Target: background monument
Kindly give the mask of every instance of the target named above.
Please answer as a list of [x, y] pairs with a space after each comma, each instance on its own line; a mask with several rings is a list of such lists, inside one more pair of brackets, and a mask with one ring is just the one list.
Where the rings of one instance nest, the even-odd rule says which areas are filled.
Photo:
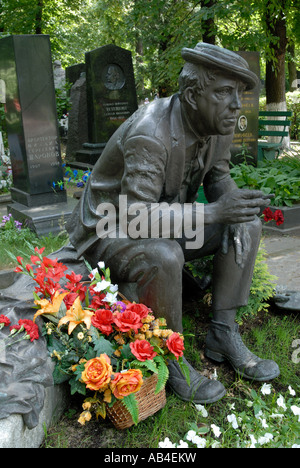
[[90, 140], [83, 145], [83, 149], [78, 151], [76, 155], [76, 161], [92, 165], [97, 161], [109, 139], [121, 124], [136, 111], [138, 107], [131, 52], [125, 49], [112, 45], [106, 45], [86, 53], [86, 75], [88, 122], [88, 139]]
[[60, 230], [58, 219], [71, 213], [67, 201], [67, 197], [63, 184], [64, 177], [61, 157], [52, 63], [49, 36], [45, 35], [13, 35], [0, 40], [0, 79], [5, 82], [6, 94], [6, 117], [8, 138], [13, 176], [13, 185], [11, 192], [13, 204], [7, 208], [18, 221], [26, 222], [36, 230], [39, 235]]
[[[235, 134], [231, 148], [232, 160], [235, 163], [241, 162], [243, 158], [241, 154], [244, 145], [247, 155], [252, 157], [248, 158], [248, 162], [256, 165], [257, 161], [258, 147], [258, 130], [259, 106], [260, 82], [254, 89], [245, 92], [242, 98], [242, 106], [235, 131]], [[251, 71], [255, 73], [259, 79], [260, 75], [259, 52], [251, 52], [241, 51], [236, 53], [244, 58], [248, 63]]]

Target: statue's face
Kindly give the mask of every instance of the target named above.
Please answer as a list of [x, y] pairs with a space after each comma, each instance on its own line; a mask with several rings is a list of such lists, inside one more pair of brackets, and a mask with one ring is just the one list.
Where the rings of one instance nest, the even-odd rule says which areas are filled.
[[203, 135], [228, 135], [233, 133], [235, 128], [241, 106], [241, 98], [246, 86], [244, 83], [231, 77], [217, 76], [215, 80], [209, 84], [202, 95], [194, 94], [196, 113], [193, 114], [200, 118], [195, 122], [199, 133]]

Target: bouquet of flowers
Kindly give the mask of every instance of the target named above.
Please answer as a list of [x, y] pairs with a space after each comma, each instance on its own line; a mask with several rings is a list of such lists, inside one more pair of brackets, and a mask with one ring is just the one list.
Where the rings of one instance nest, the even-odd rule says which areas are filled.
[[68, 380], [72, 394], [78, 393], [86, 397], [83, 403], [84, 410], [79, 419], [81, 425], [92, 418], [92, 414], [106, 418], [107, 409], [112, 407], [117, 401], [121, 401], [131, 415], [134, 424], [138, 423], [139, 418], [136, 396], [146, 379], [156, 374], [156, 395], [163, 390], [168, 378], [168, 361], [176, 359], [188, 381], [188, 370], [183, 361], [184, 342], [183, 336], [167, 328], [165, 319], [155, 318], [152, 311], [144, 305], [130, 302], [118, 293], [118, 286], [111, 283], [110, 270], [100, 261], [96, 270], [86, 263], [90, 273], [88, 282], [82, 281], [82, 276], [67, 272], [67, 267], [58, 261], [42, 256], [43, 250], [35, 247], [31, 260], [31, 264], [27, 264], [22, 257], [16, 257], [18, 265], [15, 271], [29, 275], [37, 284], [33, 293], [37, 310], [33, 318], [34, 323], [39, 315], [44, 318], [43, 331], [51, 357], [55, 360], [54, 381], [57, 385]]

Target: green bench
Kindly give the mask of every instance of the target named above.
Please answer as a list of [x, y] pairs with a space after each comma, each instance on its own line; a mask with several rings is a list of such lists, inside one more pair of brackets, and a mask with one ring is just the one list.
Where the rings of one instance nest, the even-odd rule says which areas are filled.
[[[282, 149], [282, 145], [284, 137], [289, 136], [289, 128], [291, 124], [291, 120], [287, 118], [292, 116], [292, 112], [288, 111], [259, 111], [259, 130], [258, 134], [259, 138], [262, 137], [279, 137], [276, 142], [268, 141], [258, 141], [258, 161], [262, 161], [264, 159], [273, 160], [281, 153]], [[271, 131], [270, 126], [274, 126], [282, 128], [280, 130], [276, 129]]]

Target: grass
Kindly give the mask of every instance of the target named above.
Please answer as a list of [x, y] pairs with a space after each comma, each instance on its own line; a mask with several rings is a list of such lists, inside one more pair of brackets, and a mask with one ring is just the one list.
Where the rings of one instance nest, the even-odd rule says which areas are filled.
[[[263, 395], [261, 391], [263, 383], [251, 382], [238, 378], [227, 364], [218, 365], [207, 360], [203, 355], [204, 340], [208, 321], [207, 315], [191, 314], [191, 304], [189, 304], [185, 324], [188, 333], [195, 336], [187, 338], [187, 357], [200, 372], [212, 374], [216, 370], [219, 380], [226, 386], [227, 394], [218, 402], [204, 406], [207, 413], [203, 415], [203, 408], [197, 408], [193, 403], [180, 401], [167, 387], [167, 405], [153, 416], [135, 426], [123, 431], [116, 430], [108, 420], [92, 420], [84, 426], [80, 426], [77, 419], [81, 411], [81, 400], [76, 397], [71, 398], [68, 411], [59, 422], [47, 431], [44, 448], [62, 447], [69, 448], [125, 448], [134, 450], [140, 448], [157, 448], [166, 438], [174, 444], [178, 444], [182, 440], [189, 444], [190, 449], [198, 447], [191, 441], [185, 441], [189, 431], [194, 430], [209, 447], [217, 445], [222, 448], [232, 448], [251, 444], [250, 434], [257, 440], [257, 445], [270, 448], [279, 447], [290, 447], [294, 444], [300, 444], [300, 424], [297, 416], [292, 413], [290, 408], [293, 404], [299, 407], [300, 375], [299, 363], [293, 362], [292, 355], [294, 350], [292, 343], [300, 334], [300, 324], [298, 315], [278, 315], [275, 311], [268, 314], [263, 312], [253, 321], [246, 323], [241, 327], [244, 340], [251, 350], [264, 358], [275, 358], [281, 368], [281, 375], [271, 383], [270, 395]], [[227, 419], [228, 415], [234, 415], [239, 427], [234, 429]], [[281, 395], [287, 407], [285, 411], [276, 403]], [[221, 429], [221, 435], [217, 438], [212, 431], [212, 424]], [[290, 396], [289, 386], [297, 392], [297, 396]], [[272, 435], [273, 439], [265, 441], [264, 437], [266, 433]], [[255, 416], [259, 411], [263, 411], [261, 418]], [[270, 415], [277, 413], [283, 414], [276, 418]], [[196, 309], [200, 305], [195, 303]]]

